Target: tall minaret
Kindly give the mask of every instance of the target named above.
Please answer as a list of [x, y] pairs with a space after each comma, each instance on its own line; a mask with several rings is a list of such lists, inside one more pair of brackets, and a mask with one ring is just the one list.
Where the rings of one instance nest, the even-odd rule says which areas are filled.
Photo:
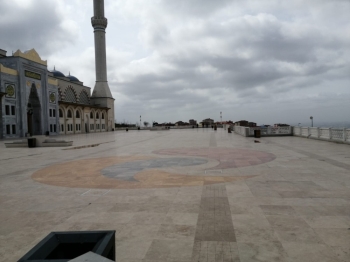
[[95, 59], [96, 81], [94, 89], [91, 97], [95, 103], [101, 106], [110, 108], [108, 111], [108, 122], [106, 123], [110, 132], [114, 126], [114, 98], [113, 98], [108, 84], [107, 77], [106, 51], [105, 30], [107, 26], [107, 20], [104, 16], [104, 0], [93, 0], [94, 10], [94, 15], [91, 19], [91, 23], [94, 29], [95, 53]]

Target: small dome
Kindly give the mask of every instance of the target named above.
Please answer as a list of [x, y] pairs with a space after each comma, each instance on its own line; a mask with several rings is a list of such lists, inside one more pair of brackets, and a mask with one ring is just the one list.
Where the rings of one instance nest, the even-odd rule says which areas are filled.
[[65, 77], [69, 78], [70, 81], [76, 81], [80, 82], [79, 79], [74, 76], [73, 76], [69, 74], [69, 75]]
[[53, 76], [58, 77], [65, 77], [63, 73], [54, 69], [55, 70], [51, 71], [53, 74]]

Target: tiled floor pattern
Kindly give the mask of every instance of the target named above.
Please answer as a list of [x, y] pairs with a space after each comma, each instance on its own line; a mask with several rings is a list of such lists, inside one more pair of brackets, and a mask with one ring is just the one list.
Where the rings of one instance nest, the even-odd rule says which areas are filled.
[[[68, 150], [41, 148], [24, 151], [18, 149], [6, 150], [0, 142], [0, 146], [0, 174], [0, 261], [16, 261], [51, 231], [88, 230], [116, 230], [117, 262], [195, 262], [199, 261], [282, 262], [350, 262], [350, 172], [348, 165], [350, 146], [293, 137], [273, 137], [260, 139], [261, 143], [255, 144], [252, 139], [221, 131], [203, 130], [170, 131], [166, 132], [138, 132], [94, 134], [93, 139], [115, 141], [91, 148]], [[146, 188], [130, 187], [133, 181], [110, 178], [99, 173], [104, 167], [140, 161], [146, 163], [154, 158], [199, 158], [208, 160], [207, 164], [184, 167], [193, 173], [183, 177], [176, 173], [180, 168], [160, 168], [156, 173], [154, 169], [145, 169], [134, 175]], [[214, 149], [226, 148], [232, 150], [258, 151], [273, 154], [277, 158], [260, 164], [224, 169], [222, 174], [213, 172], [204, 181], [205, 174], [197, 172], [201, 167], [207, 170], [219, 164], [219, 160], [194, 154], [181, 156], [174, 152], [184, 148], [196, 150], [205, 146]], [[79, 136], [79, 145], [93, 143], [88, 136]], [[251, 175], [248, 179], [215, 181], [220, 177], [237, 178]], [[165, 149], [175, 153], [160, 155], [151, 153]], [[46, 179], [45, 184], [32, 179], [33, 172], [39, 176], [34, 179]], [[197, 185], [187, 186], [191, 183], [200, 183]], [[123, 184], [123, 188], [114, 187]]]
[[[51, 166], [37, 171], [32, 176], [33, 179], [38, 182], [50, 185], [66, 187], [81, 188], [112, 189], [129, 189], [152, 188], [165, 188], [187, 186], [200, 186], [210, 184], [230, 182], [248, 179], [254, 177], [254, 175], [250, 176], [208, 176], [194, 176], [178, 174], [174, 174], [156, 169], [154, 170], [147, 170], [141, 171], [134, 175], [132, 181], [123, 179], [123, 180], [112, 178], [102, 175], [100, 171], [107, 165], [112, 165], [118, 163], [125, 163], [126, 159], [118, 157], [118, 158], [89, 159], [79, 160], [72, 162], [68, 162]], [[131, 161], [136, 161], [140, 160], [140, 156], [136, 158], [126, 158]]]
[[199, 213], [196, 227], [196, 231], [192, 256], [192, 261], [239, 261], [237, 245], [236, 244], [236, 239], [231, 216], [230, 208], [225, 185], [217, 185], [205, 186], [202, 193]]
[[[326, 156], [321, 156], [315, 153], [309, 152], [306, 151], [299, 148], [296, 148], [278, 143], [272, 142], [270, 142], [283, 148], [297, 152], [310, 157], [311, 158], [326, 162], [334, 166], [346, 169], [346, 170], [350, 170], [350, 164], [337, 161]], [[348, 157], [349, 161], [347, 162], [350, 162], [350, 157]]]
[[232, 242], [236, 242], [231, 216], [230, 207], [227, 196], [226, 191], [225, 185], [220, 185], [204, 186], [202, 195], [196, 230], [195, 241], [211, 241]]
[[266, 152], [254, 150], [245, 149], [219, 148], [212, 148], [195, 148], [187, 149], [189, 148], [171, 149], [163, 149], [152, 152], [161, 155], [173, 155], [186, 156], [203, 157], [218, 160], [219, 164], [209, 169], [219, 169], [238, 168], [257, 165], [263, 164], [274, 160], [276, 157], [274, 154]]
[[[238, 181], [254, 177], [256, 175], [234, 176], [220, 176], [200, 175], [194, 176], [176, 173], [167, 171], [167, 169], [175, 166], [180, 167], [188, 167], [195, 168], [196, 166], [203, 171], [218, 170], [258, 165], [272, 161], [276, 158], [273, 154], [254, 150], [219, 148], [199, 148], [183, 149], [166, 149], [154, 151], [156, 155], [152, 157], [148, 156], [92, 158], [61, 163], [49, 166], [35, 172], [31, 177], [36, 181], [51, 185], [70, 187], [95, 188], [103, 188], [107, 189], [118, 188], [153, 188], [187, 186], [197, 186], [218, 183]], [[211, 159], [216, 160], [218, 164], [213, 167], [207, 168], [201, 168], [201, 165], [208, 163], [206, 159]], [[183, 157], [172, 157], [164, 158], [164, 156], [172, 156], [174, 155]], [[163, 158], [155, 157], [162, 154]]]

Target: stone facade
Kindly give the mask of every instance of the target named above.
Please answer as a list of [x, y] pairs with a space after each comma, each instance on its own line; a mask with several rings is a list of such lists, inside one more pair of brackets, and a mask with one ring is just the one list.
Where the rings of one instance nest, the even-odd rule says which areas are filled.
[[91, 20], [94, 29], [95, 47], [96, 82], [92, 95], [91, 88], [83, 85], [81, 81], [74, 76], [66, 75], [54, 69], [51, 73], [47, 68], [47, 61], [42, 60], [36, 51], [32, 49], [23, 53], [19, 50], [11, 56], [6, 56], [6, 51], [0, 48], [0, 138], [10, 138], [23, 137], [29, 135], [42, 135], [48, 133], [52, 135], [110, 131], [114, 130], [114, 99], [108, 86], [107, 75], [105, 30], [107, 26], [107, 20], [104, 16], [104, 0], [94, 0], [94, 15]]
[[3, 51], [0, 57], [0, 138], [12, 138], [25, 137], [28, 133], [32, 135], [42, 135], [48, 132], [52, 135], [97, 132], [112, 130], [114, 121], [109, 120], [114, 116], [114, 107], [107, 103], [96, 103], [98, 98], [91, 99], [91, 88], [86, 86], [74, 76], [68, 75], [66, 76], [60, 72], [55, 70], [51, 72], [47, 70], [47, 62], [41, 59], [35, 50], [33, 49], [23, 53], [19, 50], [11, 56], [6, 56]]

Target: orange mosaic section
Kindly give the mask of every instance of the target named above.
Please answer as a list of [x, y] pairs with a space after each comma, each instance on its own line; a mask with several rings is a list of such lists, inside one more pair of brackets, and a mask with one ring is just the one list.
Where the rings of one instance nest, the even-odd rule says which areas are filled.
[[204, 185], [242, 180], [250, 178], [255, 176], [236, 176], [232, 177], [226, 176], [194, 176], [179, 174], [174, 174], [154, 169], [147, 169], [137, 173], [134, 177], [136, 181], [125, 181], [107, 177], [102, 175], [100, 171], [107, 166], [129, 162], [152, 159], [151, 157], [131, 157], [111, 157], [79, 160], [57, 164], [42, 169], [35, 172], [31, 177], [38, 182], [56, 186], [79, 188], [119, 189], [161, 188], [169, 187], [192, 186], [200, 186]]

